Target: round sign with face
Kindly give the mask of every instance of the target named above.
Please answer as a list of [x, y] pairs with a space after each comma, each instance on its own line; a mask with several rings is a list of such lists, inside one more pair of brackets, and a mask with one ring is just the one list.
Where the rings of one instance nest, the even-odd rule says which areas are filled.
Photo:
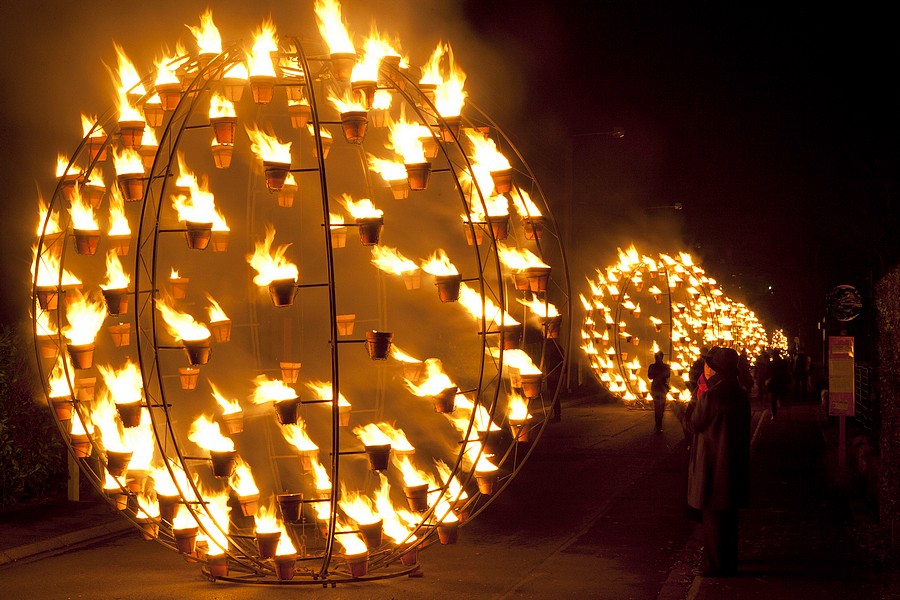
[[848, 285], [838, 285], [828, 292], [826, 299], [826, 306], [829, 313], [832, 317], [839, 321], [850, 321], [856, 318], [859, 314], [862, 307], [862, 299], [858, 290], [852, 286]]

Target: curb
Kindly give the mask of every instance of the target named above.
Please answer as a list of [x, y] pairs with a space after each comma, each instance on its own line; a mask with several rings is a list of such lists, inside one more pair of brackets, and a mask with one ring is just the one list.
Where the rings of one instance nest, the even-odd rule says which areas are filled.
[[0, 568], [20, 561], [56, 551], [70, 549], [87, 543], [115, 537], [133, 529], [132, 524], [125, 519], [117, 519], [108, 523], [64, 534], [0, 551]]

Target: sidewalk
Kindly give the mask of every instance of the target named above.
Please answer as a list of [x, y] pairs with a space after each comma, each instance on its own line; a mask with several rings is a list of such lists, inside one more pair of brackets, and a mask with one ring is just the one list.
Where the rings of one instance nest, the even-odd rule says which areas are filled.
[[[770, 421], [770, 412], [757, 403], [754, 410], [765, 410], [753, 443], [751, 458], [751, 504], [740, 513], [740, 563], [738, 576], [731, 578], [711, 578], [695, 575], [687, 594], [689, 600], [797, 599], [812, 598], [819, 600], [852, 598], [856, 600], [899, 597], [887, 574], [876, 570], [855, 548], [850, 535], [853, 514], [841, 493], [830, 484], [827, 455], [830, 449], [823, 436], [824, 412], [819, 404], [790, 404], [780, 408], [776, 419]], [[686, 549], [684, 561], [672, 572], [685, 571], [685, 561], [697, 574], [702, 548], [702, 532], [698, 526]]]
[[15, 562], [47, 555], [132, 531], [133, 526], [104, 501], [70, 502], [62, 500], [56, 502], [36, 505], [0, 513], [0, 567]]

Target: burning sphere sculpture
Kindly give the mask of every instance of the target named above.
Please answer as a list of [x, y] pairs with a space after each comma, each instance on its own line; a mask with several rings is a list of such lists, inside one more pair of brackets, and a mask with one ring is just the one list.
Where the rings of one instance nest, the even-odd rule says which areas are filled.
[[332, 583], [405, 574], [418, 568], [417, 551], [435, 543], [454, 544], [459, 528], [489, 504], [523, 467], [560, 393], [570, 310], [566, 262], [552, 217], [534, 175], [498, 126], [465, 97], [464, 75], [443, 42], [421, 70], [407, 64], [392, 41], [375, 36], [357, 50], [344, 27], [339, 4], [322, 0], [314, 8], [326, 44], [278, 36], [272, 23], [263, 23], [250, 46], [224, 45], [208, 11], [193, 30], [199, 50], [165, 57], [143, 79], [118, 45], [117, 107], [100, 118], [83, 116], [84, 137], [71, 157], [59, 157], [55, 192], [42, 209], [33, 266], [34, 333], [47, 400], [82, 472], [144, 534], [198, 562], [210, 578], [247, 582]]
[[587, 356], [592, 370], [604, 386], [621, 398], [626, 405], [640, 407], [652, 405], [647, 368], [657, 352], [662, 351], [672, 370], [668, 400], [686, 402], [691, 399], [687, 385], [690, 367], [700, 355], [701, 347], [732, 346], [739, 352], [746, 349], [752, 361], [766, 345], [766, 333], [753, 312], [744, 305], [727, 297], [689, 254], [682, 252], [676, 257], [661, 253], [654, 257], [642, 255], [632, 246], [626, 251], [619, 250], [619, 262], [603, 270], [597, 269], [595, 279], [588, 279], [592, 297], [579, 296], [586, 313], [581, 334], [583, 350]]

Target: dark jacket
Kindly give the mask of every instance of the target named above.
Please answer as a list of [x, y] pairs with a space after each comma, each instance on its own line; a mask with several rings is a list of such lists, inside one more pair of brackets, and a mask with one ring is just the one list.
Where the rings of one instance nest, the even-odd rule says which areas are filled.
[[691, 445], [688, 481], [688, 504], [696, 509], [721, 511], [746, 506], [749, 490], [750, 405], [747, 393], [741, 386], [735, 373], [730, 377], [717, 374], [710, 379], [708, 390], [689, 405], [685, 413], [685, 428], [695, 435]]
[[651, 381], [651, 393], [656, 394], [666, 394], [670, 388], [669, 380], [671, 375], [671, 366], [663, 362], [654, 362], [648, 366], [648, 377]]

